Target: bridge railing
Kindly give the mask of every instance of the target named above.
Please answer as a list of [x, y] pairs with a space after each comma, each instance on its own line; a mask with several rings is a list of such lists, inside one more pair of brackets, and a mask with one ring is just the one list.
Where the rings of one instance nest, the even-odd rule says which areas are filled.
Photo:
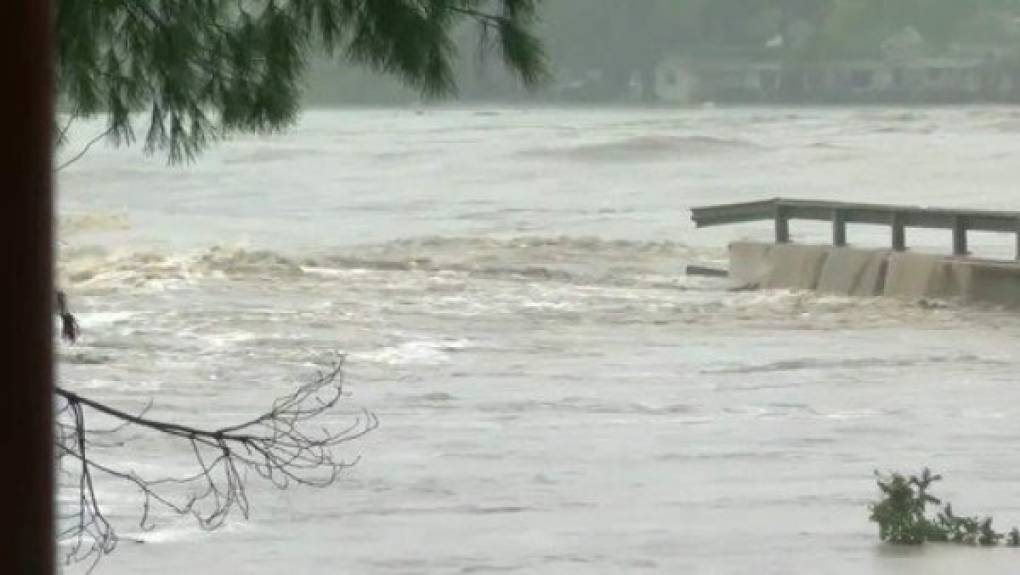
[[1014, 234], [1016, 243], [1016, 258], [1020, 261], [1020, 212], [983, 210], [951, 209], [828, 201], [777, 199], [692, 208], [692, 218], [697, 227], [704, 227], [772, 219], [775, 223], [775, 239], [777, 243], [788, 243], [790, 239], [789, 221], [794, 219], [832, 222], [832, 243], [836, 246], [846, 246], [846, 224], [855, 223], [889, 225], [891, 230], [891, 248], [898, 251], [906, 250], [906, 228], [950, 229], [953, 237], [953, 254], [957, 256], [969, 255], [967, 237], [968, 231], [1004, 232]]

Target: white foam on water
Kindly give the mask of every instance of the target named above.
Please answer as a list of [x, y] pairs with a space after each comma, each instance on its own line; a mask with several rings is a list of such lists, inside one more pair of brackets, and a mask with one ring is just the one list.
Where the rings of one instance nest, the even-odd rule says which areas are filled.
[[137, 316], [141, 312], [118, 310], [120, 311], [86, 311], [76, 312], [75, 316], [80, 326], [84, 329], [96, 329], [105, 328], [114, 324], [125, 322]]
[[422, 341], [409, 341], [396, 345], [383, 347], [373, 351], [353, 353], [350, 359], [394, 365], [435, 365], [451, 363], [451, 354], [468, 349], [471, 344], [465, 340], [447, 340], [439, 341], [426, 340]]

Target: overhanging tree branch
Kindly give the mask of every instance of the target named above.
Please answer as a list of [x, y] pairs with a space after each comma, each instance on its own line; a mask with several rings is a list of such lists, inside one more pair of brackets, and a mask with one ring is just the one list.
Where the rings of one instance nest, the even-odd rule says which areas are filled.
[[[68, 475], [62, 486], [76, 492], [70, 510], [61, 515], [60, 539], [65, 548], [65, 561], [72, 562], [90, 559], [95, 562], [115, 548], [118, 538], [115, 527], [104, 511], [94, 482], [97, 474], [132, 487], [143, 499], [139, 527], [146, 531], [154, 526], [152, 513], [157, 510], [174, 515], [192, 515], [203, 529], [214, 529], [222, 525], [234, 511], [247, 518], [250, 508], [245, 484], [248, 471], [282, 489], [295, 484], [322, 488], [335, 482], [342, 471], [357, 463], [358, 458], [343, 459], [335, 452], [343, 445], [359, 438], [379, 426], [376, 416], [363, 410], [349, 424], [335, 428], [320, 425], [321, 418], [334, 409], [342, 397], [342, 358], [289, 395], [278, 398], [266, 412], [238, 424], [213, 428], [192, 426], [146, 417], [149, 406], [140, 413], [130, 413], [59, 387], [56, 393], [63, 402], [57, 413], [58, 428], [57, 453], [74, 464], [62, 466]], [[105, 443], [92, 440], [95, 435], [112, 436], [127, 429], [176, 439], [192, 457], [193, 471], [165, 477], [146, 476], [120, 464], [104, 461], [104, 447], [122, 447], [134, 438]], [[114, 429], [100, 430], [86, 426], [86, 413], [92, 411], [118, 423]]]
[[[211, 140], [232, 132], [272, 132], [288, 126], [297, 118], [304, 72], [312, 50], [321, 49], [344, 60], [394, 75], [428, 95], [445, 95], [454, 92], [453, 70], [454, 48], [450, 33], [465, 20], [495, 31], [500, 59], [529, 86], [543, 79], [545, 66], [541, 45], [529, 30], [536, 8], [535, 0], [383, 0], [352, 2], [348, 0], [261, 0], [250, 2], [207, 0], [200, 2], [153, 3], [143, 0], [117, 0], [110, 2], [56, 1], [57, 91], [84, 118], [104, 114], [108, 122], [108, 137], [131, 144], [135, 122], [148, 122], [145, 152], [166, 151], [170, 163], [192, 159]], [[150, 111], [144, 121], [135, 112]]]

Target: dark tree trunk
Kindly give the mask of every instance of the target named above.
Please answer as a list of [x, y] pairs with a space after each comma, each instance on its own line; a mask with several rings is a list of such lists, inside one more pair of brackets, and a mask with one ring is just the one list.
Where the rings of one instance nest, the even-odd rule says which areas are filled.
[[8, 464], [0, 480], [5, 501], [4, 522], [8, 527], [0, 552], [0, 573], [16, 575], [51, 575], [54, 571], [53, 396], [52, 308], [53, 304], [52, 255], [51, 139], [53, 126], [51, 82], [50, 2], [39, 0], [6, 0], [0, 9], [0, 20], [4, 29], [0, 37], [0, 66], [6, 78], [0, 109], [4, 137], [0, 157], [3, 168], [3, 282], [6, 307], [2, 327], [7, 356], [4, 363], [3, 399], [0, 403], [0, 447]]

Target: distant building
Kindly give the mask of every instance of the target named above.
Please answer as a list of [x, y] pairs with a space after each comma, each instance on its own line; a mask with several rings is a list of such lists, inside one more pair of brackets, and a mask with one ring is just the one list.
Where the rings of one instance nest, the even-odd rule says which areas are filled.
[[811, 66], [805, 73], [808, 79], [807, 92], [821, 95], [884, 96], [900, 99], [915, 97], [926, 100], [939, 97], [973, 98], [981, 95], [986, 67], [981, 59], [941, 57], [937, 58], [922, 58], [906, 63], [895, 64], [887, 61], [841, 61]]
[[777, 62], [755, 62], [739, 59], [698, 60], [681, 58], [667, 58], [658, 63], [655, 73], [655, 94], [661, 102], [691, 103], [708, 100], [745, 99], [764, 99], [778, 94], [783, 66]]
[[655, 94], [660, 101], [686, 104], [707, 101], [780, 101], [790, 99], [867, 101], [871, 100], [920, 101], [959, 100], [964, 101], [1012, 94], [1019, 85], [1017, 74], [1010, 68], [975, 57], [959, 56], [918, 58], [909, 62], [891, 62], [887, 60], [842, 60], [805, 64], [787, 64], [777, 59], [761, 60], [734, 58], [699, 60], [670, 57], [659, 62], [655, 76]]
[[907, 27], [885, 40], [880, 47], [882, 56], [870, 59], [840, 59], [808, 62], [783, 58], [785, 41], [782, 37], [774, 38], [759, 50], [739, 52], [731, 49], [706, 58], [665, 57], [657, 64], [655, 76], [655, 93], [660, 102], [691, 103], [710, 101], [758, 102], [781, 101], [855, 102], [880, 101], [910, 102], [1004, 100], [1020, 100], [1020, 56], [1001, 46], [954, 46], [943, 55], [931, 56], [923, 38], [913, 27]]

